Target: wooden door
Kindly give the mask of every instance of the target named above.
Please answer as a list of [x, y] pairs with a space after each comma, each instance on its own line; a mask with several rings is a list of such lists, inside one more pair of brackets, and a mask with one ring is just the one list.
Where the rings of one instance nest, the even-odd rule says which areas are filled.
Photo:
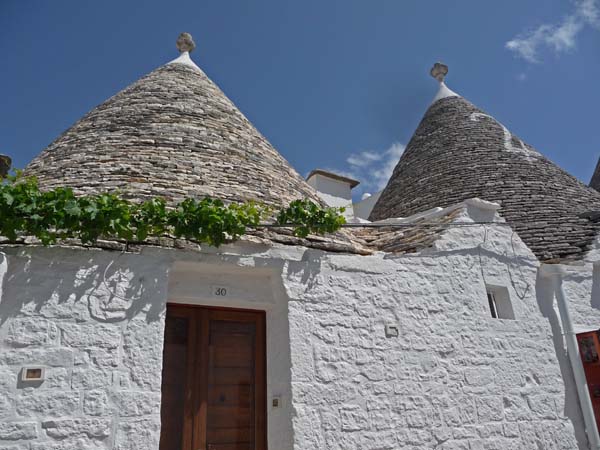
[[600, 330], [598, 331], [586, 332], [577, 334], [578, 345], [586, 379], [589, 393], [595, 415], [597, 428], [600, 432]]
[[174, 305], [168, 304], [167, 311], [163, 364], [160, 450], [266, 450], [265, 343], [265, 328], [264, 313], [258, 312]]

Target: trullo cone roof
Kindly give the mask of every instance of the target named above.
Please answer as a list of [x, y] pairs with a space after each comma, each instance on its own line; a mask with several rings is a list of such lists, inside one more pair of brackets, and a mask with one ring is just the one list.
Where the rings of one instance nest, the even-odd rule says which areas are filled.
[[420, 123], [371, 214], [371, 220], [408, 216], [431, 208], [448, 206], [473, 197], [501, 203], [500, 212], [524, 241], [541, 260], [577, 259], [583, 256], [599, 230], [600, 226], [578, 216], [585, 211], [600, 210], [600, 194], [567, 173], [509, 131], [495, 119], [445, 87], [442, 81], [440, 92]]
[[58, 138], [28, 165], [25, 173], [37, 176], [43, 189], [70, 185], [77, 193], [86, 194], [118, 190], [127, 198], [143, 200], [153, 196], [162, 196], [172, 203], [187, 197], [200, 198], [210, 196], [228, 201], [256, 200], [269, 204], [285, 204], [292, 200], [307, 197], [318, 201], [318, 197], [305, 181], [253, 126], [224, 94], [189, 57], [188, 53], [194, 46], [188, 34], [190, 43], [177, 41], [182, 55], [139, 80], [91, 111]]

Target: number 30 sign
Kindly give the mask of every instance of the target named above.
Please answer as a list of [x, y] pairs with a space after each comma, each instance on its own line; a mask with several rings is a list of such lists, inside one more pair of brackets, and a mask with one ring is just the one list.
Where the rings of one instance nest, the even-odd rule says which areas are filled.
[[216, 297], [227, 297], [228, 293], [227, 288], [223, 286], [212, 286], [212, 295]]

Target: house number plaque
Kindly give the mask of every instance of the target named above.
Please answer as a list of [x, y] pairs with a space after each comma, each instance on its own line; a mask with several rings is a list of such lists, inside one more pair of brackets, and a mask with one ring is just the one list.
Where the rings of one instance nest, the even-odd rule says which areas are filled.
[[225, 286], [216, 286], [216, 285], [211, 287], [212, 292], [212, 296], [217, 297], [227, 297], [228, 295], [228, 288]]

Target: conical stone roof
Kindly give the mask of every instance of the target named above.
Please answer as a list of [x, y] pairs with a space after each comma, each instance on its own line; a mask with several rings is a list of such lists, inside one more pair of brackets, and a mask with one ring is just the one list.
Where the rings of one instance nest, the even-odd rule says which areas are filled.
[[172, 203], [187, 197], [200, 198], [210, 196], [228, 201], [258, 200], [267, 204], [280, 205], [299, 198], [310, 198], [320, 203], [315, 192], [305, 181], [253, 126], [216, 85], [190, 59], [188, 53], [194, 46], [190, 36], [178, 39], [181, 56], [170, 63], [160, 67], [123, 90], [87, 114], [59, 137], [27, 166], [26, 174], [38, 177], [42, 189], [69, 185], [80, 195], [119, 190], [125, 198], [141, 200], [160, 195]]
[[588, 187], [567, 173], [509, 131], [495, 119], [445, 87], [442, 76], [441, 92], [427, 111], [372, 211], [370, 220], [407, 216], [436, 207], [445, 207], [473, 197], [501, 203], [500, 212], [524, 241], [541, 260], [577, 259], [583, 256], [599, 230], [600, 226], [578, 216], [583, 212], [600, 209], [600, 193]]

